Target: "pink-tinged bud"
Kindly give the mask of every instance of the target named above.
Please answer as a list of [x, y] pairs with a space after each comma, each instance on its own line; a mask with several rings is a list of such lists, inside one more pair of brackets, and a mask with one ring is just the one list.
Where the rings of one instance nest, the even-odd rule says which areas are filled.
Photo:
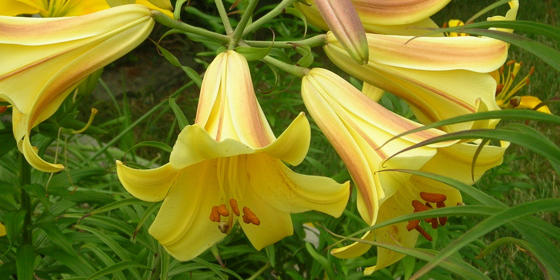
[[349, 0], [316, 0], [315, 2], [319, 11], [329, 28], [344, 48], [353, 59], [360, 64], [366, 64], [369, 57], [369, 53], [367, 40], [364, 28], [356, 11], [351, 1]]

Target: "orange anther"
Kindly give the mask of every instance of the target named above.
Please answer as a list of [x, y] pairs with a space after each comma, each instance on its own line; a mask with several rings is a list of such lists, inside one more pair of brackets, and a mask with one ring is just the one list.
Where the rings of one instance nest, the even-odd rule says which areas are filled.
[[447, 217], [440, 217], [438, 218], [439, 220], [439, 224], [440, 222], [441, 226], [445, 226], [445, 225], [447, 222]]
[[213, 222], [217, 222], [220, 221], [220, 215], [218, 211], [218, 207], [217, 206], [213, 206], [212, 209], [210, 216], [210, 220]]
[[236, 214], [234, 215], [240, 216], [240, 212], [238, 207], [237, 202], [235, 199], [230, 199], [229, 201], [232, 208], [232, 211]]
[[408, 231], [412, 231], [411, 230], [416, 228], [419, 225], [420, 221], [421, 220], [413, 220], [409, 221], [406, 227]]
[[430, 209], [421, 202], [417, 200], [413, 200], [412, 203], [412, 205], [417, 212], [426, 211]]
[[510, 60], [505, 64], [508, 66], [509, 66], [516, 63], [516, 61], [514, 60]]
[[431, 225], [433, 229], [437, 229], [438, 225], [438, 219], [434, 218], [431, 220]]
[[433, 240], [431, 236], [419, 225], [414, 228], [425, 237], [428, 241], [432, 241]]
[[504, 88], [504, 84], [498, 84], [496, 88], [496, 95], [502, 92], [503, 88]]
[[247, 219], [250, 223], [252, 223], [256, 225], [260, 225], [260, 221], [256, 215], [247, 207], [244, 207], [243, 210], [244, 215], [243, 217], [244, 223]]
[[437, 202], [436, 206], [438, 207], [436, 208], [442, 208], [446, 206], [444, 202], [443, 201], [441, 202]]
[[420, 197], [426, 201], [429, 202], [433, 203], [442, 202], [446, 200], [448, 198], [443, 194], [422, 192], [421, 192], [420, 193]]
[[533, 75], [534, 71], [535, 71], [535, 67], [533, 66], [532, 66], [528, 75], [530, 76]]
[[225, 204], [221, 204], [218, 208], [218, 212], [221, 216], [225, 216], [225, 217], [229, 216], [229, 212], [226, 207]]
[[243, 215], [243, 222], [247, 224], [251, 223], [251, 222], [247, 215]]
[[0, 106], [0, 113], [2, 113], [6, 111], [7, 110], [7, 106]]

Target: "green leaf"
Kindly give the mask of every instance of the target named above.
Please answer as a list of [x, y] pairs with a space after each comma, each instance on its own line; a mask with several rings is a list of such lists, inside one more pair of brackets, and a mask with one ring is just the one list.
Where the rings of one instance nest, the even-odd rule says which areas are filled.
[[305, 16], [302, 12], [295, 8], [289, 7], [288, 7], [284, 9], [284, 12], [291, 15], [296, 17], [302, 20], [304, 24], [304, 32], [302, 36], [302, 38], [305, 38], [307, 34], [308, 24], [307, 25], [307, 20]]
[[186, 117], [183, 112], [176, 103], [175, 100], [175, 98], [171, 97], [170, 96], [169, 101], [170, 106], [174, 113], [179, 124], [179, 127], [181, 131], [182, 131], [184, 127], [185, 127], [190, 124], [189, 123]]
[[63, 250], [69, 254], [73, 256], [77, 256], [77, 255], [68, 239], [66, 238], [62, 232], [56, 225], [52, 223], [47, 223], [49, 224], [42, 224], [41, 227], [44, 230], [48, 237], [50, 241], [54, 243]]
[[100, 270], [97, 272], [88, 277], [87, 280], [91, 280], [96, 279], [102, 276], [113, 273], [122, 271], [122, 270], [130, 268], [139, 268], [148, 269], [150, 268], [146, 266], [133, 261], [122, 261], [124, 262], [117, 263]]
[[20, 238], [20, 234], [23, 229], [24, 221], [27, 211], [23, 210], [19, 210], [14, 212], [9, 212], [4, 215], [4, 221], [6, 229], [6, 235], [12, 245]]
[[309, 242], [305, 242], [305, 244], [306, 248], [309, 253], [323, 268], [327, 274], [330, 280], [331, 279], [335, 279], [335, 274], [333, 270], [332, 266], [329, 260], [328, 260], [323, 256], [317, 252], [313, 246]]
[[119, 200], [109, 204], [107, 204], [103, 206], [92, 211], [85, 216], [84, 217], [102, 213], [113, 210], [118, 209], [125, 206], [137, 204], [140, 205], [150, 205], [153, 203], [143, 201], [136, 198], [128, 198], [120, 200]]
[[12, 129], [3, 129], [1, 130], [0, 131], [0, 143], [2, 143], [2, 145], [0, 145], [0, 156], [2, 156], [13, 149], [17, 146], [15, 139], [13, 135]]
[[[86, 244], [80, 248], [92, 250], [91, 251], [104, 263], [106, 267], [114, 265], [115, 263], [112, 258], [103, 252], [100, 248], [93, 244]], [[123, 273], [120, 271], [118, 271], [113, 273], [113, 275], [116, 279], [121, 280], [127, 280]]]
[[304, 67], [308, 67], [313, 63], [314, 59], [314, 57], [310, 47], [306, 45], [299, 45], [295, 48], [297, 52], [302, 55], [302, 57], [297, 63], [298, 66]]
[[515, 206], [504, 210], [486, 219], [475, 226], [458, 238], [453, 241], [441, 251], [423, 267], [414, 274], [410, 279], [417, 279], [422, 276], [435, 267], [440, 264], [459, 250], [473, 241], [498, 227], [510, 222], [528, 215], [540, 212], [549, 212], [560, 211], [560, 199], [548, 199], [544, 200], [534, 201]]
[[157, 210], [158, 210], [163, 202], [159, 202], [155, 203], [151, 203], [151, 204], [149, 207], [144, 213], [140, 219], [134, 231], [133, 238], [134, 238], [141, 228], [147, 219]]
[[18, 248], [16, 254], [17, 276], [19, 280], [30, 280], [33, 278], [34, 270], [34, 262], [35, 256], [33, 248], [31, 244], [26, 244]]

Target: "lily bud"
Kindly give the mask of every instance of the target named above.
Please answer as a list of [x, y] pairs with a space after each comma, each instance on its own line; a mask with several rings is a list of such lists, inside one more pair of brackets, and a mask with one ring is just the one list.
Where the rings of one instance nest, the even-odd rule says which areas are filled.
[[329, 28], [334, 34], [344, 48], [353, 59], [360, 64], [365, 64], [368, 60], [369, 54], [367, 41], [364, 28], [357, 13], [350, 0], [316, 0], [317, 7], [322, 16]]

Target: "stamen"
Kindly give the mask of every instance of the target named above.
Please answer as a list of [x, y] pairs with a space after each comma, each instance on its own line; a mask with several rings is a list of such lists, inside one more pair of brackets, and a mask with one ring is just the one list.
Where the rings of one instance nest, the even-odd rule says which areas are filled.
[[8, 107], [6, 106], [0, 106], [0, 114], [6, 111]]
[[414, 206], [414, 210], [419, 211], [417, 212], [425, 211], [429, 210], [429, 208], [421, 202], [417, 200], [413, 200], [412, 203], [413, 208]]
[[421, 220], [412, 220], [410, 221], [409, 221], [406, 227], [408, 231], [410, 231], [414, 229], [419, 225], [420, 221]]
[[421, 192], [420, 193], [420, 197], [426, 201], [429, 202], [433, 203], [437, 203], [445, 201], [448, 198], [443, 194], [422, 192]]
[[[260, 225], [260, 221], [256, 215], [247, 207], [244, 207], [243, 210], [244, 215], [243, 217], [243, 221], [248, 224], [249, 223], [251, 223], [255, 225]], [[245, 218], [246, 217], [248, 218]]]
[[229, 216], [229, 212], [226, 207], [225, 204], [221, 204], [218, 208], [218, 213], [222, 216], [226, 217]]
[[431, 220], [431, 225], [433, 229], [437, 229], [438, 227], [438, 219], [434, 218]]
[[433, 240], [431, 236], [419, 225], [417, 225], [415, 229], [425, 237], [428, 241], [432, 241]]
[[[445, 226], [445, 225], [447, 222], [447, 217], [439, 217], [438, 219], [440, 224], [442, 225], [440, 226]], [[442, 208], [446, 206], [444, 202], [439, 202], [435, 205], [437, 205], [437, 208]]]
[[236, 216], [240, 216], [240, 212], [238, 207], [237, 202], [235, 199], [230, 199], [229, 201], [232, 208], [232, 210], [235, 214]]
[[220, 220], [220, 215], [218, 211], [218, 207], [217, 206], [213, 206], [211, 212], [210, 216], [210, 220], [213, 222], [219, 222]]

